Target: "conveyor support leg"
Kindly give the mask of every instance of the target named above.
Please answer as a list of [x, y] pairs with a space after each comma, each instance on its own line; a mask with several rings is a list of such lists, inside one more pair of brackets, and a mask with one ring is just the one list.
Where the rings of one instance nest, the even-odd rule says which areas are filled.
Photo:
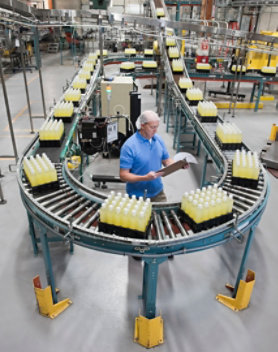
[[27, 215], [29, 224], [29, 235], [30, 233], [33, 249], [34, 255], [37, 256], [38, 254], [38, 248], [37, 241], [35, 233], [33, 220], [30, 214], [27, 211]]
[[234, 310], [239, 310], [243, 309], [247, 307], [249, 303], [255, 281], [255, 273], [249, 269], [246, 277], [246, 281], [242, 280], [245, 269], [248, 256], [250, 249], [251, 244], [254, 237], [255, 231], [255, 224], [250, 229], [248, 237], [246, 243], [240, 266], [237, 277], [236, 282], [234, 287], [228, 284], [225, 286], [233, 291], [233, 298], [221, 295], [217, 295], [217, 299], [222, 303], [226, 305], [230, 308]]
[[208, 156], [207, 152], [205, 152], [204, 161], [202, 174], [201, 183], [201, 188], [205, 186], [206, 184], [206, 174], [207, 166]]
[[55, 304], [53, 304], [53, 299], [50, 286], [48, 286], [44, 289], [42, 289], [41, 285], [40, 278], [41, 277], [37, 276], [33, 279], [33, 284], [36, 297], [39, 309], [40, 314], [48, 317], [52, 319], [56, 317], [72, 304], [71, 300], [67, 298]]
[[244, 309], [248, 307], [251, 297], [253, 289], [255, 282], [255, 272], [251, 270], [248, 269], [247, 275], [245, 280], [240, 280], [239, 287], [238, 285], [238, 289], [236, 292], [236, 297], [234, 298], [230, 297], [220, 294], [217, 295], [216, 298], [219, 302], [223, 304], [229, 308], [235, 311], [243, 310]]
[[156, 313], [156, 295], [158, 274], [159, 264], [166, 260], [168, 258], [144, 258], [143, 286], [142, 299], [143, 299], [144, 315], [146, 316], [139, 315], [135, 320], [134, 341], [148, 348], [156, 346], [163, 343], [163, 319], [159, 316], [155, 317]]
[[47, 281], [48, 285], [52, 286], [51, 287], [52, 295], [54, 304], [55, 303], [57, 303], [57, 299], [55, 281], [53, 273], [52, 265], [49, 248], [48, 244], [47, 233], [46, 229], [40, 224], [38, 222], [39, 233], [42, 246], [43, 255], [45, 266]]

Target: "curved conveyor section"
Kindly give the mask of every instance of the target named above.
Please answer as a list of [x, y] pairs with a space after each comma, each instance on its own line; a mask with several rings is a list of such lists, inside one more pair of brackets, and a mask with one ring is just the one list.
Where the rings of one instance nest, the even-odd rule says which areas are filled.
[[[215, 143], [214, 138], [215, 124], [201, 124], [195, 115], [194, 109], [188, 105], [176, 84], [172, 74], [166, 50], [162, 50], [166, 67], [166, 80], [172, 84], [174, 93], [181, 102], [183, 112], [190, 119], [191, 123], [206, 149], [223, 175], [218, 185], [234, 195], [234, 219], [219, 226], [197, 233], [193, 233], [188, 226], [179, 216], [180, 203], [154, 203], [151, 228], [146, 239], [136, 239], [103, 233], [98, 231], [99, 211], [100, 205], [105, 198], [104, 194], [92, 190], [84, 185], [74, 178], [68, 169], [66, 162], [60, 162], [62, 148], [70, 142], [65, 142], [61, 148], [54, 151], [49, 148], [40, 148], [37, 135], [26, 151], [18, 164], [17, 176], [23, 202], [30, 216], [36, 221], [41, 224], [49, 231], [75, 244], [102, 251], [120, 254], [135, 255], [146, 257], [164, 257], [171, 254], [179, 254], [202, 250], [221, 244], [241, 235], [251, 227], [256, 225], [260, 218], [266, 205], [269, 189], [265, 170], [261, 167], [258, 189], [254, 190], [248, 188], [231, 185], [231, 152], [222, 152]], [[45, 152], [56, 166], [60, 188], [59, 190], [51, 191], [44, 195], [35, 195], [26, 181], [22, 169], [23, 156]], [[79, 113], [91, 98], [97, 85], [100, 67], [98, 62], [86, 92], [82, 97], [80, 107], [75, 109], [75, 120], [67, 128], [67, 133], [70, 137], [76, 125]], [[163, 38], [161, 38], [161, 47], [163, 48]], [[47, 118], [52, 117], [52, 112]]]

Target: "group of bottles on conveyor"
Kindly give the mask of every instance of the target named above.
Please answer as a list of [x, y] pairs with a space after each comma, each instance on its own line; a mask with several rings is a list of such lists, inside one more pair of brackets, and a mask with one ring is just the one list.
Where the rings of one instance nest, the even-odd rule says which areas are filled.
[[81, 97], [81, 93], [80, 89], [69, 88], [66, 92], [64, 96], [64, 99], [67, 101], [77, 102], [80, 101]]
[[49, 119], [51, 120], [45, 120], [45, 121], [39, 130], [39, 138], [41, 141], [48, 140], [54, 140], [56, 141], [61, 139], [64, 133], [64, 125], [62, 121], [63, 120], [55, 120]]
[[250, 151], [246, 152], [246, 150], [242, 149], [244, 150], [236, 150], [233, 160], [233, 166], [232, 173], [233, 177], [251, 179], [258, 180], [259, 176], [260, 169], [258, 156], [256, 152], [251, 153], [253, 152]]
[[223, 122], [225, 123], [218, 123], [217, 126], [216, 131], [216, 135], [221, 142], [222, 143], [230, 143], [228, 144], [234, 143], [238, 144], [242, 143], [242, 131], [233, 123], [229, 123]]
[[44, 152], [41, 157], [38, 153], [35, 157], [30, 155], [30, 158], [24, 157], [23, 162], [23, 169], [28, 180], [31, 186], [31, 187], [35, 187], [55, 182], [58, 180], [57, 176], [57, 172], [54, 165]]
[[181, 208], [187, 216], [188, 216], [197, 224], [198, 224], [232, 213], [233, 201], [233, 196], [215, 185], [213, 186], [203, 187], [202, 190], [198, 189], [194, 191], [186, 192], [182, 195]]
[[187, 89], [186, 94], [186, 98], [190, 101], [198, 101], [203, 100], [203, 92], [198, 88], [189, 88], [191, 89]]
[[216, 105], [211, 101], [201, 101], [198, 103], [197, 110], [200, 116], [217, 116], [218, 112]]
[[106, 200], [102, 204], [100, 211], [100, 222], [105, 223], [112, 225], [130, 229], [142, 232], [144, 232], [146, 229], [151, 217], [152, 205], [148, 197], [145, 201], [142, 196], [137, 200], [135, 196], [129, 197], [127, 193], [122, 197], [121, 193], [117, 193], [117, 196], [112, 190]]
[[68, 117], [70, 118], [73, 114], [74, 108], [73, 103], [68, 101], [69, 102], [63, 102], [57, 103], [54, 109], [54, 117], [56, 118], [63, 117]]

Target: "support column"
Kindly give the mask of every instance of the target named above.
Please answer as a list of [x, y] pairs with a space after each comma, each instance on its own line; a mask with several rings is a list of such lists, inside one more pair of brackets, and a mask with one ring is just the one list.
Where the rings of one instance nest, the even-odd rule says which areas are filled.
[[176, 4], [176, 20], [177, 22], [180, 21], [180, 4], [178, 1]]
[[206, 183], [206, 171], [207, 167], [208, 155], [206, 151], [205, 150], [204, 162], [202, 175], [201, 184], [200, 188], [204, 187]]
[[40, 238], [42, 247], [43, 255], [45, 266], [47, 281], [47, 282], [49, 286], [50, 284], [52, 293], [53, 301], [54, 304], [58, 302], [57, 298], [55, 281], [53, 272], [52, 265], [49, 248], [48, 243], [47, 232], [45, 228], [40, 224], [38, 222], [39, 234]]
[[157, 99], [157, 114], [160, 116], [162, 112], [161, 106], [162, 98], [162, 94], [163, 74], [164, 70], [162, 66], [162, 60], [160, 59], [159, 76], [157, 76], [159, 80], [157, 86], [158, 90]]
[[157, 286], [158, 274], [159, 264], [168, 259], [164, 257], [162, 258], [150, 258], [144, 259], [143, 285], [142, 295], [144, 311], [144, 316], [149, 319], [155, 318], [156, 312], [156, 296]]
[[34, 133], [34, 129], [33, 125], [31, 107], [29, 93], [27, 82], [26, 74], [25, 59], [24, 60], [23, 46], [22, 37], [20, 33], [19, 35], [20, 53], [21, 58], [22, 70], [24, 79], [24, 83], [26, 95], [28, 110], [30, 123], [31, 129], [31, 133]]
[[250, 98], [250, 102], [253, 102], [255, 94], [257, 83], [254, 83], [253, 86]]
[[41, 68], [41, 61], [39, 45], [39, 37], [38, 28], [35, 28], [34, 33], [34, 43], [36, 59], [36, 65], [39, 73], [39, 77], [41, 93], [43, 108], [43, 116], [46, 120], [46, 109], [44, 93], [42, 77]]
[[164, 123], [166, 123], [168, 106], [168, 85], [166, 81], [165, 80], [165, 85], [164, 100]]
[[37, 256], [38, 254], [38, 248], [37, 241], [34, 228], [34, 224], [32, 216], [27, 212], [28, 221], [29, 225], [29, 235], [30, 233], [33, 249], [34, 255]]
[[264, 81], [261, 79], [259, 83], [258, 88], [257, 98], [256, 100], [254, 112], [257, 112], [259, 107], [260, 98], [262, 94], [263, 91]]
[[0, 53], [0, 74], [3, 91], [5, 104], [6, 108], [7, 115], [8, 119], [9, 129], [13, 147], [14, 155], [17, 164], [18, 160], [18, 154], [15, 139], [12, 120], [10, 110], [7, 92], [5, 83], [3, 71], [2, 66], [2, 58]]
[[237, 293], [239, 284], [241, 279], [243, 278], [243, 275], [245, 270], [246, 264], [250, 249], [253, 238], [254, 238], [255, 230], [256, 225], [253, 225], [250, 229], [246, 243], [244, 250], [243, 256], [242, 257], [240, 266], [237, 277], [233, 292], [233, 297], [235, 297]]

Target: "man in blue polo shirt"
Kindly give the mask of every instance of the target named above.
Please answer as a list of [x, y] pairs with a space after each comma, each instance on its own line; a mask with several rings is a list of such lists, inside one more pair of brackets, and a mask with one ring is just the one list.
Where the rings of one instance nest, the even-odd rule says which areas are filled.
[[120, 158], [120, 177], [122, 181], [127, 182], [126, 190], [129, 196], [134, 195], [137, 197], [144, 196], [151, 198], [151, 202], [159, 202], [168, 201], [163, 190], [163, 184], [161, 178], [163, 172], [155, 172], [161, 169], [162, 165], [167, 166], [173, 163], [173, 161], [170, 157], [162, 138], [156, 134], [159, 124], [160, 119], [156, 113], [152, 111], [144, 111], [139, 117], [136, 123], [138, 131], [131, 136], [124, 144], [121, 149]]

